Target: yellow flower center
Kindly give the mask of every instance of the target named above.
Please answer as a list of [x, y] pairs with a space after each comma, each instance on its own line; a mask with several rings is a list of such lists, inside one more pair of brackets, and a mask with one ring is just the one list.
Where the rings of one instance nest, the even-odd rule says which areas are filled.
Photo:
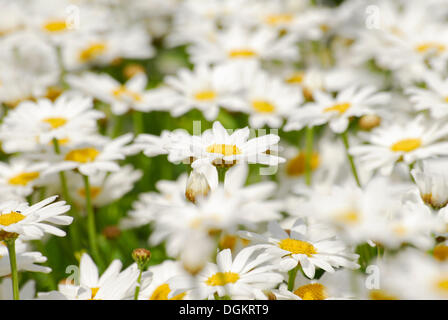
[[373, 290], [369, 292], [370, 299], [373, 300], [397, 300], [397, 298], [393, 296], [382, 290]]
[[309, 243], [304, 241], [287, 238], [280, 241], [279, 246], [282, 249], [290, 252], [293, 254], [305, 254], [308, 256], [310, 256], [317, 253], [316, 249], [313, 245]]
[[300, 287], [293, 292], [303, 300], [324, 300], [328, 297], [327, 295], [325, 286], [321, 284], [317, 283], [314, 283], [306, 285]]
[[197, 92], [194, 96], [195, 99], [201, 101], [210, 101], [215, 99], [216, 97], [217, 96], [215, 91], [211, 90], [205, 90], [203, 91]]
[[219, 244], [221, 249], [229, 249], [233, 250], [235, 247], [237, 239], [237, 237], [232, 235], [225, 235], [225, 236], [221, 238]]
[[350, 108], [351, 104], [349, 103], [338, 103], [340, 104], [336, 104], [330, 107], [325, 108], [324, 111], [325, 112], [339, 112], [339, 114], [343, 114], [344, 113]]
[[444, 99], [445, 102], [448, 103], [448, 97], [447, 95]]
[[206, 284], [210, 286], [223, 286], [229, 283], [234, 283], [238, 281], [240, 277], [238, 273], [228, 272], [219, 272], [209, 277], [205, 282]]
[[25, 218], [25, 216], [18, 212], [12, 211], [12, 212], [0, 215], [0, 225], [4, 226], [8, 226], [15, 223], [19, 222]]
[[52, 20], [54, 21], [49, 21], [43, 24], [42, 27], [42, 28], [48, 32], [59, 32], [67, 30], [67, 25], [65, 20]]
[[[294, 177], [299, 176], [305, 173], [306, 167], [306, 154], [303, 152], [299, 152], [295, 157], [289, 160], [286, 166], [286, 171], [288, 175]], [[311, 170], [315, 170], [319, 167], [320, 161], [319, 155], [317, 152], [313, 152], [311, 158]]]
[[444, 245], [438, 245], [434, 248], [433, 252], [434, 258], [439, 261], [446, 261], [448, 258], [448, 246]]
[[337, 215], [336, 220], [339, 222], [346, 224], [352, 225], [357, 223], [360, 219], [359, 214], [355, 211], [349, 211], [351, 210], [344, 212], [341, 214]]
[[138, 93], [134, 91], [127, 89], [126, 86], [122, 85], [112, 91], [112, 94], [117, 98], [129, 97], [130, 98], [135, 101], [139, 102], [143, 100], [142, 96]]
[[20, 185], [25, 186], [30, 182], [38, 178], [40, 174], [39, 172], [23, 172], [25, 173], [21, 173], [13, 177], [8, 180], [8, 183], [14, 185]]
[[219, 153], [225, 156], [236, 155], [241, 154], [241, 150], [235, 145], [217, 144], [212, 144], [206, 148], [206, 152], [211, 153]]
[[169, 299], [168, 296], [171, 291], [169, 285], [165, 283], [156, 288], [149, 299], [150, 300], [182, 300], [186, 294], [187, 293], [181, 293]]
[[99, 151], [94, 148], [80, 148], [82, 149], [77, 149], [73, 150], [66, 154], [65, 159], [67, 161], [73, 161], [83, 163], [91, 162], [94, 161], [99, 154]]
[[303, 82], [305, 74], [303, 73], [305, 72], [296, 72], [291, 75], [291, 76], [286, 79], [286, 82], [292, 84], [301, 84]]
[[250, 49], [233, 49], [235, 50], [231, 50], [228, 54], [230, 58], [251, 58], [257, 55], [258, 54], [254, 51]]
[[421, 145], [421, 139], [417, 138], [411, 138], [407, 139], [404, 139], [397, 142], [390, 146], [390, 149], [395, 152], [409, 152], [414, 150], [420, 147]]
[[269, 25], [274, 26], [283, 23], [288, 23], [292, 21], [293, 19], [293, 15], [284, 13], [283, 14], [279, 13], [281, 14], [273, 14], [269, 15], [265, 18], [265, 22]]
[[67, 119], [63, 118], [55, 117], [53, 118], [46, 118], [42, 120], [43, 122], [47, 123], [54, 129], [58, 128], [66, 124], [67, 123]]
[[96, 58], [105, 52], [107, 48], [106, 44], [102, 42], [97, 42], [90, 44], [87, 48], [81, 51], [79, 55], [79, 60], [82, 62], [87, 62], [92, 60]]
[[275, 106], [269, 102], [264, 100], [255, 100], [251, 102], [254, 109], [255, 110], [258, 112], [263, 113], [270, 113], [274, 112], [275, 108]]
[[423, 54], [423, 53], [427, 53], [429, 51], [434, 51], [437, 53], [441, 53], [446, 50], [446, 49], [445, 45], [435, 42], [426, 42], [416, 46], [416, 51]]
[[445, 294], [448, 294], [448, 277], [446, 276], [440, 278], [436, 282], [436, 287], [437, 289]]
[[96, 288], [91, 288], [91, 299], [93, 300], [95, 297], [100, 288], [98, 287], [94, 287]]
[[[90, 189], [90, 194], [93, 199], [94, 199], [101, 193], [102, 189], [101, 187], [93, 186], [91, 186]], [[87, 196], [86, 195], [86, 193], [85, 188], [82, 188], [78, 190], [79, 195], [83, 197]]]

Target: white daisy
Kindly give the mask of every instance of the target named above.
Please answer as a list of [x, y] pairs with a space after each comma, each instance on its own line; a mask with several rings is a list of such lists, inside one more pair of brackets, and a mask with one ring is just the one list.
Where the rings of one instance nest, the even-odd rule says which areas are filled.
[[[48, 259], [39, 252], [28, 251], [28, 246], [18, 238], [15, 242], [16, 257], [17, 269], [18, 271], [39, 272], [47, 273], [51, 272], [51, 268], [44, 266], [38, 264], [43, 263]], [[12, 274], [11, 273], [11, 270], [9, 258], [9, 252], [6, 246], [3, 241], [0, 241], [0, 277]], [[12, 296], [11, 287], [12, 289], [11, 281], [7, 281], [9, 282], [9, 288], [6, 287]], [[3, 289], [5, 280], [4, 279], [1, 285]]]

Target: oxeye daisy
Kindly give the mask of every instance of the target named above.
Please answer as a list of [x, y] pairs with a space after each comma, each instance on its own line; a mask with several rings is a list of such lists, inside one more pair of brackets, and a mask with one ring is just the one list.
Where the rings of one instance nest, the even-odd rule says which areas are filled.
[[306, 276], [312, 279], [315, 274], [316, 267], [320, 268], [328, 272], [333, 273], [335, 268], [344, 267], [352, 269], [358, 268], [360, 266], [355, 262], [359, 256], [349, 252], [343, 242], [336, 240], [332, 237], [316, 240], [312, 239], [307, 236], [308, 228], [300, 218], [294, 224], [292, 229], [287, 231], [283, 229], [275, 222], [270, 222], [268, 226], [269, 232], [269, 236], [260, 235], [255, 233], [244, 231], [240, 231], [240, 236], [257, 243], [259, 247], [266, 249], [266, 253], [277, 259], [281, 270], [288, 271], [300, 265]]
[[61, 150], [60, 159], [56, 160], [54, 164], [47, 172], [55, 172], [76, 169], [84, 175], [89, 176], [103, 171], [107, 172], [114, 171], [118, 171], [120, 167], [115, 161], [124, 159], [126, 155], [133, 152], [132, 148], [126, 145], [132, 140], [133, 135], [129, 133], [112, 140], [105, 140], [95, 141], [78, 145], [72, 148], [64, 148]]
[[353, 86], [341, 91], [333, 98], [330, 94], [320, 91], [316, 91], [313, 95], [315, 102], [307, 104], [292, 115], [285, 126], [285, 131], [295, 130], [299, 130], [306, 126], [310, 127], [327, 123], [334, 132], [339, 133], [346, 131], [351, 117], [359, 117], [366, 114], [374, 114], [375, 110], [373, 107], [387, 103], [389, 98], [387, 93], [377, 93], [375, 88], [370, 86], [368, 87], [359, 88], [356, 86]]
[[350, 147], [350, 153], [362, 163], [365, 165], [366, 170], [373, 170], [378, 169], [384, 175], [390, 174], [398, 161], [402, 161], [406, 164], [409, 165], [418, 160], [438, 156], [448, 155], [448, 143], [441, 140], [448, 135], [448, 126], [443, 122], [438, 121], [434, 122], [429, 122], [422, 114], [414, 119], [406, 123], [397, 123], [381, 126], [372, 130], [369, 134], [360, 133], [359, 136], [369, 144]]
[[415, 168], [411, 170], [411, 173], [414, 178], [420, 193], [422, 200], [427, 204], [435, 208], [440, 208], [445, 207], [448, 203], [448, 176], [445, 169], [448, 165], [448, 158], [441, 158], [437, 159], [427, 159], [419, 162]]
[[16, 201], [5, 202], [0, 205], [0, 232], [2, 236], [7, 238], [9, 234], [14, 234], [23, 240], [39, 239], [43, 237], [46, 232], [58, 236], [65, 236], [65, 232], [52, 225], [68, 225], [72, 222], [73, 218], [62, 214], [69, 210], [70, 206], [65, 205], [65, 201], [53, 202], [58, 196], [52, 196], [31, 206], [26, 203], [20, 203]]
[[270, 264], [272, 257], [263, 253], [259, 254], [257, 248], [253, 247], [249, 247], [240, 251], [233, 260], [230, 249], [226, 249], [219, 252], [217, 256], [217, 264], [209, 263], [193, 280], [189, 277], [173, 277], [169, 282], [170, 286], [173, 290], [169, 297], [177, 295], [178, 293], [187, 291], [194, 299], [214, 299], [216, 294], [219, 298], [227, 295], [233, 299], [267, 299], [262, 290], [273, 288], [282, 281], [283, 277], [280, 273], [274, 271], [275, 266]]
[[278, 136], [274, 134], [269, 134], [248, 140], [250, 132], [249, 128], [238, 129], [230, 135], [220, 122], [217, 121], [213, 123], [213, 128], [203, 132], [201, 136], [191, 136], [187, 137], [178, 136], [178, 141], [172, 143], [171, 147], [177, 154], [177, 159], [171, 159], [179, 161], [190, 158], [194, 159], [193, 163], [202, 161], [211, 163], [217, 166], [231, 166], [240, 162], [257, 163], [269, 165], [276, 165], [284, 160], [283, 158], [267, 153], [267, 151], [275, 148], [279, 140]]
[[[19, 239], [17, 239], [15, 245], [16, 249], [17, 271], [40, 272], [47, 273], [51, 272], [51, 268], [44, 266], [38, 264], [43, 263], [48, 259], [39, 252], [33, 252], [28, 250], [28, 245]], [[3, 241], [0, 241], [0, 276], [5, 276], [11, 274], [10, 260], [9, 252], [6, 245]], [[7, 289], [10, 293], [12, 283], [9, 282]], [[4, 284], [2, 281], [2, 287]]]
[[10, 153], [20, 151], [35, 151], [41, 148], [45, 148], [53, 144], [53, 139], [56, 139], [61, 145], [69, 143], [71, 139], [77, 141], [76, 136], [93, 134], [97, 129], [96, 121], [104, 116], [102, 112], [93, 109], [92, 98], [75, 95], [62, 94], [54, 103], [47, 99], [40, 99], [36, 102], [28, 101], [22, 103], [5, 117], [0, 128], [0, 137], [2, 140], [2, 146], [5, 151]]
[[0, 163], [0, 190], [13, 193], [23, 197], [30, 195], [33, 191], [34, 186], [42, 185], [42, 180], [45, 175], [45, 170], [48, 168], [49, 164], [45, 162], [35, 162], [29, 161], [23, 158], [12, 158], [9, 163]]
[[67, 81], [72, 87], [84, 92], [102, 101], [111, 105], [112, 112], [117, 115], [122, 115], [130, 110], [147, 111], [151, 110], [151, 102], [148, 95], [148, 91], [146, 91], [147, 79], [146, 75], [142, 72], [139, 72], [132, 77], [123, 84], [107, 74], [98, 74], [87, 72], [79, 76], [71, 75], [67, 76]]
[[[137, 264], [133, 264], [121, 272], [122, 265], [121, 261], [115, 260], [111, 263], [101, 276], [99, 276], [98, 268], [88, 254], [84, 253], [81, 258], [79, 269], [79, 283], [75, 283], [59, 284], [58, 291], [40, 294], [38, 298], [45, 299], [57, 299], [80, 300], [120, 300], [129, 299], [133, 293], [137, 284], [137, 280], [139, 273]], [[144, 279], [151, 275], [145, 272]]]
[[423, 78], [427, 88], [413, 87], [409, 88], [405, 91], [410, 95], [410, 101], [415, 105], [415, 109], [419, 111], [422, 110], [429, 110], [432, 118], [436, 119], [448, 116], [448, 78], [442, 79], [437, 73], [428, 71], [423, 74]]
[[215, 120], [218, 115], [220, 107], [225, 108], [232, 104], [243, 104], [238, 94], [240, 89], [237, 79], [239, 74], [237, 69], [230, 65], [219, 65], [215, 67], [210, 67], [203, 64], [198, 64], [193, 71], [186, 69], [181, 69], [176, 76], [169, 76], [164, 79], [165, 86], [152, 90], [149, 94], [153, 104], [157, 106], [163, 106], [163, 109], [169, 110], [172, 116], [178, 117], [195, 108], [201, 111], [206, 119], [210, 121]]

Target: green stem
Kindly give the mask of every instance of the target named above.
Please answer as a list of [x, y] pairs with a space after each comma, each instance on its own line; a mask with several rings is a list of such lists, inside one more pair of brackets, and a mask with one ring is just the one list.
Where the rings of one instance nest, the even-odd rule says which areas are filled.
[[140, 269], [140, 271], [139, 276], [137, 280], [137, 284], [134, 295], [134, 300], [138, 300], [139, 293], [140, 291], [141, 279], [143, 271], [143, 269]]
[[311, 161], [312, 163], [313, 147], [313, 141], [314, 137], [313, 127], [307, 127], [306, 130], [306, 142], [305, 163], [305, 182], [309, 187], [312, 183], [312, 166]]
[[[61, 171], [59, 174], [62, 190], [63, 196], [66, 202], [70, 204], [71, 202], [68, 190], [67, 183], [66, 179], [65, 172]], [[57, 139], [55, 138], [53, 138], [53, 144], [55, 153], [59, 155], [61, 154], [60, 149], [59, 143]]]
[[15, 239], [5, 240], [9, 254], [10, 265], [11, 269], [12, 280], [13, 298], [15, 300], [20, 300], [19, 295], [19, 287], [18, 272], [16, 259], [15, 240], [17, 239], [13, 238]]
[[219, 182], [224, 184], [226, 172], [227, 172], [227, 168], [223, 167], [219, 167], [217, 168], [218, 172], [218, 176]]
[[289, 273], [288, 284], [288, 290], [291, 291], [294, 289], [295, 281], [296, 276], [298, 271], [300, 267], [299, 263], [297, 266], [288, 272]]
[[134, 130], [135, 134], [139, 134], [145, 132], [144, 123], [143, 113], [135, 110], [133, 110], [132, 113], [133, 118], [133, 122]]
[[352, 156], [349, 152], [349, 144], [347, 132], [346, 130], [345, 132], [341, 134], [344, 145], [346, 150], [346, 154], [350, 164], [352, 172], [357, 184], [360, 188], [362, 187], [358, 176], [357, 170], [355, 165], [354, 160]]
[[89, 243], [93, 255], [98, 265], [100, 262], [99, 258], [97, 241], [96, 236], [96, 232], [95, 219], [94, 212], [91, 200], [91, 193], [90, 188], [89, 177], [85, 175], [82, 175], [84, 182], [86, 202], [87, 218], [87, 224]]

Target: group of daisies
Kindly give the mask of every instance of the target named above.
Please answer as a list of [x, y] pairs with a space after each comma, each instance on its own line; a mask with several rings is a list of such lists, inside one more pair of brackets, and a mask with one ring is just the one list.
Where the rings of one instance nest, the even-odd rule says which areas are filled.
[[[356, 0], [334, 1], [289, 0], [0, 0], [0, 103], [3, 107], [0, 125], [0, 299], [277, 299], [306, 300], [339, 299], [448, 299], [448, 21], [447, 0]], [[188, 169], [175, 180], [159, 180], [151, 191], [140, 193], [118, 225], [122, 231], [150, 225], [149, 249], [163, 244], [168, 259], [149, 268], [151, 251], [143, 248], [128, 248], [136, 262], [125, 268], [120, 260], [102, 261], [95, 223], [95, 210], [121, 200], [143, 176], [144, 167], [136, 168], [127, 161], [132, 155], [151, 164], [149, 158], [162, 157], [168, 166], [183, 166]], [[50, 235], [78, 240], [83, 232], [89, 236], [74, 277], [62, 278], [54, 291], [38, 292], [34, 280], [20, 284], [19, 273], [52, 271], [34, 244], [47, 242]], [[156, 135], [143, 130], [157, 124], [154, 112], [188, 120], [185, 128], [166, 128]], [[144, 64], [155, 59], [164, 79], [154, 84]], [[188, 60], [183, 64], [165, 52], [183, 47]], [[122, 79], [109, 71], [116, 66], [124, 66]], [[224, 123], [245, 123], [239, 128], [224, 128]], [[195, 111], [200, 123], [190, 121]], [[126, 126], [123, 119], [132, 120], [132, 127]], [[208, 123], [208, 130], [201, 130], [200, 124]]]

